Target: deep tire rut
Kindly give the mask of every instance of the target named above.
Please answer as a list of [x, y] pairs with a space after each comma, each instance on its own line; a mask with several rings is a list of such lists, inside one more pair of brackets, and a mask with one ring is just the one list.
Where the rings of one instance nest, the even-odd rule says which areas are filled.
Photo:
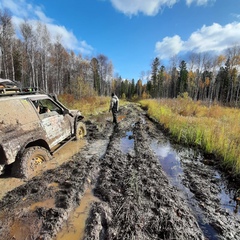
[[[93, 189], [93, 194], [100, 200], [92, 203], [86, 225], [84, 239], [89, 240], [128, 239], [148, 240], [157, 239], [207, 239], [199, 225], [195, 215], [188, 202], [171, 183], [161, 167], [159, 160], [150, 147], [151, 139], [159, 137], [162, 133], [154, 123], [148, 119], [144, 111], [133, 103], [121, 108], [119, 114], [119, 126], [115, 127], [111, 121], [111, 116], [107, 113], [101, 115], [86, 122], [88, 145], [66, 163], [57, 168], [45, 172], [40, 176], [36, 177], [10, 192], [0, 201], [0, 239], [42, 239], [47, 240], [54, 239], [68, 219], [73, 210], [80, 204], [85, 191], [89, 188]], [[231, 218], [231, 223], [235, 223], [233, 227], [218, 225], [222, 217], [218, 215], [219, 220], [216, 224], [216, 231], [224, 237], [218, 239], [236, 239], [239, 235], [239, 217]], [[197, 183], [196, 175], [185, 174], [185, 181], [190, 185], [195, 182], [194, 186], [201, 188]], [[39, 206], [34, 208], [30, 207], [39, 202], [49, 201], [53, 204], [43, 207]], [[129, 149], [123, 149], [123, 139], [131, 141]], [[213, 226], [217, 219], [213, 218]], [[210, 212], [207, 218], [211, 219]], [[223, 230], [228, 231], [223, 234]]]

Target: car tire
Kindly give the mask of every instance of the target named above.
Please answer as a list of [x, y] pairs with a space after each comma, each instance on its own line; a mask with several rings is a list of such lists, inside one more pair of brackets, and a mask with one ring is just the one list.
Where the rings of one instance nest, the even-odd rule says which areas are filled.
[[86, 127], [84, 123], [82, 122], [78, 122], [76, 126], [75, 133], [75, 139], [78, 140], [82, 139], [86, 134], [87, 130], [86, 132]]
[[43, 169], [42, 163], [50, 160], [52, 156], [48, 150], [42, 147], [36, 146], [32, 147], [30, 147], [25, 149], [22, 154], [20, 154], [16, 161], [13, 165], [12, 170], [12, 176], [15, 177], [29, 179], [36, 175], [40, 172], [44, 170]]

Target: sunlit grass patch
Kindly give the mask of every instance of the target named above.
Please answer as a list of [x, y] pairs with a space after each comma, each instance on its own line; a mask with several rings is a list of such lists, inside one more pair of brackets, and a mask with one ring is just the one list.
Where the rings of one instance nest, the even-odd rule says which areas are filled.
[[200, 102], [195, 102], [188, 98], [177, 98], [179, 99], [145, 100], [141, 100], [140, 103], [148, 112], [150, 116], [160, 122], [164, 127], [168, 129], [172, 136], [175, 137], [176, 141], [191, 145], [193, 144], [198, 146], [208, 153], [212, 153], [216, 156], [222, 159], [225, 166], [232, 170], [233, 174], [240, 174], [240, 150], [239, 146], [240, 140], [240, 110], [238, 109], [222, 107], [217, 105], [212, 105], [208, 106], [207, 104]]
[[107, 111], [109, 108], [110, 101], [110, 97], [91, 97], [83, 98], [79, 100], [74, 99], [71, 95], [60, 95], [59, 98], [59, 100], [69, 108], [72, 109], [77, 109], [81, 111], [84, 116], [95, 115], [101, 112]]
[[[76, 100], [72, 95], [64, 94], [66, 95], [62, 95], [58, 96], [59, 100], [67, 107], [70, 109], [77, 109], [81, 111], [81, 112], [86, 118], [90, 116], [91, 115], [96, 115], [100, 113], [108, 111], [109, 109], [111, 97], [97, 96], [81, 98], [82, 99]], [[120, 98], [119, 104], [120, 102], [120, 106], [122, 106], [127, 103], [125, 101], [121, 99]]]

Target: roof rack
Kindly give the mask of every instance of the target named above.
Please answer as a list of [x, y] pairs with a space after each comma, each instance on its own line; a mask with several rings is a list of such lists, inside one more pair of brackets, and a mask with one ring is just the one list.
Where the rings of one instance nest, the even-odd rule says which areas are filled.
[[25, 95], [40, 93], [41, 93], [43, 92], [37, 89], [39, 88], [33, 87], [29, 87], [25, 88], [6, 88], [0, 89], [0, 97], [8, 96]]

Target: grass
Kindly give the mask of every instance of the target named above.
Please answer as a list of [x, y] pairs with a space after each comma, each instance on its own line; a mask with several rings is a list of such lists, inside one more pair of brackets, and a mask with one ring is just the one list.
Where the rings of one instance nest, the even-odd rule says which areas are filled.
[[[86, 119], [90, 116], [93, 115], [97, 115], [100, 113], [108, 111], [109, 109], [111, 97], [97, 97], [99, 96], [93, 97], [83, 98], [79, 100], [73, 99], [75, 98], [71, 95], [64, 94], [66, 95], [62, 95], [58, 96], [59, 100], [67, 107], [70, 109], [76, 109], [80, 110], [83, 115], [84, 115]], [[127, 102], [121, 99], [120, 98], [119, 104], [120, 102], [120, 106], [122, 106], [126, 104]]]
[[240, 175], [240, 150], [239, 146], [240, 140], [240, 110], [238, 109], [223, 107], [215, 104], [208, 106], [202, 102], [195, 102], [185, 96], [185, 98], [169, 99], [156, 100], [150, 99], [140, 101], [141, 106], [147, 110], [150, 116], [162, 124], [164, 128], [168, 129], [172, 136], [179, 142], [191, 145], [193, 144], [198, 146], [206, 152], [214, 154], [217, 158], [221, 159], [221, 163], [234, 175]]
[[[139, 101], [143, 108], [147, 109], [149, 115], [163, 125], [165, 129], [168, 129], [172, 136], [179, 142], [186, 144], [199, 146], [202, 149], [207, 153], [211, 153], [223, 161], [220, 162], [235, 175], [240, 175], [240, 150], [239, 146], [240, 140], [240, 110], [238, 109], [222, 107], [215, 104], [209, 106], [201, 102], [196, 102], [187, 97], [183, 98], [154, 100], [156, 99], [148, 99]], [[110, 97], [91, 97], [78, 100], [75, 100], [72, 95], [61, 95], [63, 96], [58, 96], [59, 100], [70, 109], [79, 109], [87, 120], [92, 115], [98, 115], [98, 114], [109, 110]], [[128, 103], [120, 99], [120, 107]]]

